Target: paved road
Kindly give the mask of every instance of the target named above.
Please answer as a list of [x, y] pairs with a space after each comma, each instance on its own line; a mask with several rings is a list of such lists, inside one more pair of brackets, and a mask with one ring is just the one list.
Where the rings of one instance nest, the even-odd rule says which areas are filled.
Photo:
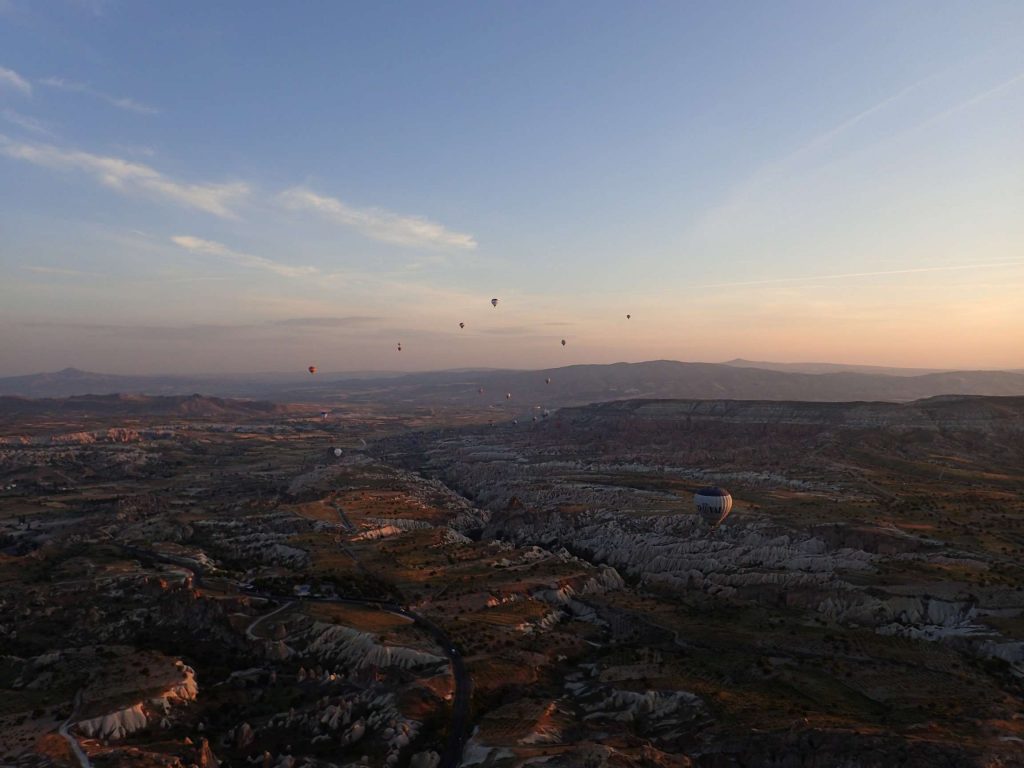
[[259, 616], [254, 621], [250, 623], [246, 630], [246, 637], [251, 640], [261, 640], [254, 633], [256, 628], [263, 622], [272, 616], [285, 610], [295, 603], [293, 601], [289, 601], [284, 603], [270, 613]]
[[77, 739], [68, 733], [68, 728], [74, 721], [81, 703], [82, 692], [80, 688], [76, 693], [74, 698], [72, 711], [67, 720], [59, 727], [58, 732], [69, 744], [73, 753], [80, 764], [81, 768], [93, 768], [88, 757], [82, 749]]
[[[382, 600], [346, 596], [328, 597], [319, 596], [297, 597], [293, 595], [261, 592], [247, 592], [252, 596], [283, 603], [304, 602], [318, 602], [346, 604], [377, 608], [409, 619], [429, 633], [442, 650], [449, 660], [455, 685], [452, 701], [452, 715], [447, 739], [440, 757], [439, 768], [457, 768], [460, 763], [471, 725], [469, 718], [472, 684], [461, 654], [447, 635], [439, 626], [422, 616], [398, 604]], [[185, 564], [175, 558], [125, 545], [119, 545], [124, 551], [140, 559], [162, 562], [186, 568], [192, 572], [195, 585], [202, 588], [204, 572], [193, 563]], [[284, 609], [285, 604], [250, 625], [250, 631], [262, 620]], [[83, 752], [86, 763], [82, 763], [82, 768], [90, 768]]]
[[[448, 657], [451, 665], [455, 686], [452, 702], [452, 717], [448, 738], [439, 764], [440, 768], [454, 768], [460, 764], [465, 743], [469, 735], [469, 709], [471, 690], [471, 680], [459, 651], [441, 628], [424, 617], [396, 604], [381, 601], [376, 604], [383, 610], [406, 617], [427, 631]], [[340, 521], [349, 533], [353, 533], [357, 530], [338, 503], [333, 505], [339, 516]], [[346, 550], [356, 564], [362, 569], [362, 565], [351, 548], [344, 544]], [[374, 602], [360, 599], [353, 602], [364, 604]]]
[[355, 527], [351, 522], [342, 508], [338, 504], [334, 503], [332, 506], [338, 514], [341, 522], [349, 533], [355, 533], [356, 531]]

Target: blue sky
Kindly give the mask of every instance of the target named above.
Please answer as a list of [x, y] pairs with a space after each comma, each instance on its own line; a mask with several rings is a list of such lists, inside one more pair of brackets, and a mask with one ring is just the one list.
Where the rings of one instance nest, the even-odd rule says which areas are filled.
[[291, 370], [315, 361], [324, 371], [513, 365], [519, 367], [658, 358], [816, 360], [938, 367], [1024, 367], [1024, 3], [784, 3], [232, 3], [0, 2], [0, 375], [74, 366], [120, 372]]

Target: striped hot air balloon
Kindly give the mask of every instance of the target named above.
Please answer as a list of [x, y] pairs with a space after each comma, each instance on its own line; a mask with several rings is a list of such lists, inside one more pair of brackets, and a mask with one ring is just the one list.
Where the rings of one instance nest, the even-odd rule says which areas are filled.
[[733, 505], [732, 495], [726, 490], [716, 486], [699, 489], [694, 496], [695, 507], [698, 513], [705, 520], [711, 524], [712, 528], [716, 528], [730, 515]]

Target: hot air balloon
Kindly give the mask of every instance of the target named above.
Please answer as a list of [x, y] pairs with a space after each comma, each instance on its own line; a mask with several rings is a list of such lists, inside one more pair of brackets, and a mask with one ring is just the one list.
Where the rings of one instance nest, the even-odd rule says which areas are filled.
[[627, 320], [631, 319], [631, 314], [626, 314], [626, 316]]
[[722, 488], [716, 486], [701, 488], [694, 496], [695, 507], [699, 515], [713, 525], [713, 529], [718, 527], [730, 514], [733, 504], [733, 500], [729, 492]]
[[397, 351], [401, 352], [402, 350], [402, 346], [400, 342], [397, 345]]
[[545, 383], [548, 384], [550, 384], [552, 380], [551, 379], [550, 377], [549, 377], [545, 379]]
[[464, 322], [459, 322], [459, 325], [460, 329], [464, 328], [465, 324]]
[[563, 339], [561, 340], [561, 344], [563, 347], [566, 346], [566, 341], [567, 340]]
[[315, 374], [317, 371], [317, 367], [314, 365], [310, 365], [307, 370], [311, 374]]
[[320, 413], [322, 418], [322, 420], [326, 420], [329, 413], [328, 411], [324, 410], [323, 409]]
[[333, 452], [336, 458], [337, 457], [341, 457], [343, 454], [343, 450], [340, 448], [334, 448]]
[[506, 394], [506, 399], [509, 400], [512, 398], [511, 392]]
[[492, 298], [491, 301], [492, 307], [496, 307], [498, 303], [498, 298]]

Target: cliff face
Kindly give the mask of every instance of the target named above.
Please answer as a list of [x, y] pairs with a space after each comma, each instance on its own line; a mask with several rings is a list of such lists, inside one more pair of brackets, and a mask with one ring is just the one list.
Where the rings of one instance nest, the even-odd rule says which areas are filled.
[[[109, 740], [119, 740], [147, 727], [171, 728], [176, 708], [194, 701], [199, 693], [193, 669], [180, 661], [164, 660], [164, 669], [148, 667], [146, 679], [134, 675], [135, 691], [124, 677], [114, 682], [100, 674], [94, 684], [83, 690], [81, 709], [94, 714], [75, 721], [75, 729], [85, 737]], [[147, 654], [146, 662], [152, 665], [157, 661]], [[121, 663], [122, 671], [127, 665]]]
[[330, 625], [315, 621], [305, 632], [299, 634], [296, 639], [304, 644], [304, 653], [316, 659], [329, 663], [349, 666], [357, 669], [377, 667], [396, 667], [404, 669], [423, 667], [441, 667], [447, 663], [446, 659], [435, 654], [411, 648], [382, 644], [376, 636], [339, 625]]

